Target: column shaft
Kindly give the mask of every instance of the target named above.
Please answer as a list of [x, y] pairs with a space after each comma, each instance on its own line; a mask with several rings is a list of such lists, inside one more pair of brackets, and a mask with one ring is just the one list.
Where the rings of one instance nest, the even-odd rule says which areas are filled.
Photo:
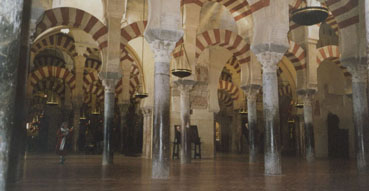
[[359, 60], [355, 60], [348, 63], [347, 67], [348, 71], [350, 71], [352, 75], [352, 89], [353, 111], [353, 120], [355, 129], [356, 137], [356, 155], [357, 165], [358, 171], [362, 171], [364, 172], [369, 170], [369, 132], [368, 103], [367, 96], [368, 96], [367, 92], [368, 76], [366, 60], [362, 65]]
[[257, 154], [258, 151], [257, 146], [256, 140], [257, 138], [257, 116], [256, 99], [256, 95], [251, 95], [254, 93], [249, 93], [248, 97], [247, 97], [248, 117], [249, 142], [249, 163], [253, 163], [256, 162]]
[[279, 142], [280, 131], [279, 126], [279, 106], [278, 87], [278, 83], [277, 74], [276, 70], [272, 72], [267, 72], [266, 73], [264, 69], [263, 78], [263, 103], [264, 107], [265, 129], [265, 152], [264, 157], [265, 169], [265, 173], [269, 175], [276, 175], [282, 173], [281, 164]]
[[368, 159], [369, 151], [368, 146], [369, 148], [368, 141], [369, 137], [366, 137], [369, 135], [368, 130], [369, 121], [368, 120], [368, 109], [367, 94], [366, 90], [367, 84], [366, 82], [354, 82], [354, 80], [352, 84], [353, 102], [353, 113], [354, 123], [356, 134], [356, 149], [357, 167], [359, 171], [364, 170], [368, 168]]
[[103, 152], [102, 165], [108, 165], [113, 163], [113, 153], [111, 145], [112, 139], [112, 132], [114, 116], [114, 102], [115, 100], [114, 91], [112, 91], [105, 89], [104, 110], [104, 143]]
[[78, 148], [79, 131], [80, 119], [80, 109], [79, 107], [75, 107], [73, 113], [74, 111], [73, 120], [73, 150], [74, 152], [78, 152], [79, 149]]
[[151, 158], [152, 146], [152, 131], [151, 133], [152, 127], [152, 109], [146, 108], [144, 108], [144, 139], [143, 150], [143, 154], [145, 158], [149, 159]]
[[306, 159], [309, 163], [310, 162], [314, 161], [315, 156], [314, 155], [314, 135], [313, 122], [312, 103], [312, 99], [309, 95], [305, 95], [307, 96], [304, 99], [304, 114], [305, 134], [305, 139], [306, 155]]
[[191, 163], [191, 143], [189, 139], [190, 119], [190, 95], [189, 88], [182, 84], [185, 87], [180, 87], [180, 103], [181, 111], [180, 109], [181, 121], [181, 159], [180, 157], [181, 164], [186, 164]]
[[21, 19], [23, 7], [23, 0], [6, 0], [1, 2], [0, 15], [0, 88], [0, 190], [6, 190], [7, 173], [9, 162], [9, 149], [11, 141], [12, 129], [14, 129], [15, 105], [17, 82], [18, 63], [20, 46]]
[[30, 22], [31, 2], [29, 1], [24, 2], [22, 18], [21, 43], [21, 49], [19, 57], [18, 78], [17, 82], [16, 105], [17, 120], [15, 120], [14, 127], [10, 149], [10, 162], [8, 172], [8, 182], [14, 182], [19, 180], [22, 178], [24, 165], [24, 158], [26, 145], [26, 141], [27, 133], [25, 128], [27, 121], [28, 107], [26, 107], [26, 91], [27, 77], [30, 60], [30, 51], [29, 35], [30, 33], [29, 28]]
[[169, 177], [169, 162], [170, 154], [169, 139], [170, 117], [169, 108], [170, 110], [170, 94], [169, 71], [169, 62], [155, 62], [155, 70], [154, 83], [155, 87], [154, 94], [154, 114], [153, 131], [152, 166], [152, 178], [165, 179]]

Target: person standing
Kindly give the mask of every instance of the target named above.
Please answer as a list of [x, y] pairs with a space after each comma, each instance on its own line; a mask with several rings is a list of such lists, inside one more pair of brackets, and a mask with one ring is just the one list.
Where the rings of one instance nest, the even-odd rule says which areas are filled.
[[73, 127], [71, 128], [68, 127], [68, 123], [67, 122], [63, 122], [61, 126], [58, 130], [57, 133], [57, 140], [56, 151], [57, 153], [60, 157], [60, 164], [64, 164], [66, 152], [66, 147], [68, 135], [73, 131]]

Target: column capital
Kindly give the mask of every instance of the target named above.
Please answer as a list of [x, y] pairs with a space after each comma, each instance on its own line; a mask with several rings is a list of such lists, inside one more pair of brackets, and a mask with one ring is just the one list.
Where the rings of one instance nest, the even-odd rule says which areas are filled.
[[118, 81], [117, 79], [102, 79], [102, 83], [105, 89], [105, 92], [108, 93], [113, 93], [115, 92], [115, 88]]
[[189, 80], [179, 79], [178, 80], [174, 82], [175, 86], [177, 87], [179, 91], [184, 92], [188, 92], [192, 90], [196, 83], [197, 82], [193, 80]]
[[141, 110], [144, 116], [146, 117], [151, 115], [152, 113], [152, 107], [145, 107], [141, 108]]
[[248, 86], [241, 87], [247, 96], [247, 99], [251, 101], [256, 101], [257, 99], [257, 95], [259, 94], [261, 87], [260, 85], [252, 84], [250, 85], [246, 85]]
[[272, 73], [277, 72], [278, 67], [278, 63], [282, 58], [284, 54], [284, 53], [275, 52], [265, 51], [267, 52], [263, 52], [256, 54], [256, 56], [262, 66], [264, 74], [265, 73]]
[[155, 62], [162, 62], [169, 63], [171, 59], [171, 54], [175, 47], [176, 43], [177, 42], [159, 40], [155, 40], [151, 42], [150, 41], [150, 46], [155, 56]]
[[302, 95], [303, 99], [303, 105], [306, 106], [312, 106], [313, 101], [315, 96], [315, 92], [314, 94], [312, 94], [306, 93], [308, 94], [304, 94]]

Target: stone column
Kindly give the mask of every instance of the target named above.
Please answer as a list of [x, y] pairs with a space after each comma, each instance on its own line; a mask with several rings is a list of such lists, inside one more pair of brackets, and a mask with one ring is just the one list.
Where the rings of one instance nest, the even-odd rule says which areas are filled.
[[281, 165], [280, 146], [280, 132], [279, 123], [280, 125], [279, 116], [279, 103], [277, 71], [278, 67], [278, 63], [281, 59], [283, 57], [283, 53], [271, 52], [267, 51], [256, 55], [263, 68], [263, 104], [264, 110], [265, 130], [264, 134], [265, 140], [264, 158], [265, 172], [268, 175], [278, 175], [282, 173]]
[[30, 53], [31, 39], [28, 37], [32, 34], [34, 30], [30, 29], [30, 24], [31, 2], [25, 1], [23, 7], [22, 21], [21, 40], [21, 49], [19, 57], [18, 75], [16, 95], [16, 109], [17, 119], [14, 123], [14, 127], [12, 134], [10, 150], [9, 157], [10, 157], [8, 173], [8, 182], [14, 182], [19, 180], [22, 178], [24, 165], [27, 133], [25, 128], [27, 121], [28, 108], [26, 105], [27, 103], [26, 90], [28, 70], [30, 62]]
[[74, 152], [78, 152], [79, 151], [78, 146], [79, 133], [80, 117], [80, 112], [81, 104], [78, 102], [74, 102], [73, 105], [73, 124], [68, 124], [71, 126], [73, 126], [73, 150]]
[[73, 109], [74, 113], [73, 124], [74, 129], [73, 132], [73, 150], [74, 152], [78, 152], [78, 144], [80, 124], [80, 110], [82, 105], [83, 95], [83, 82], [84, 68], [86, 59], [87, 58], [82, 55], [86, 52], [86, 47], [76, 47], [78, 54], [74, 59], [75, 72], [76, 86], [73, 92]]
[[108, 165], [113, 164], [113, 151], [111, 146], [112, 138], [112, 132], [114, 116], [115, 90], [115, 86], [117, 82], [117, 80], [113, 79], [105, 79], [104, 78], [103, 83], [105, 89], [104, 106], [104, 144], [103, 148], [102, 165]]
[[247, 88], [246, 92], [247, 96], [248, 118], [248, 122], [249, 138], [248, 136], [249, 142], [249, 163], [254, 163], [257, 161], [258, 145], [256, 144], [257, 134], [257, 127], [258, 129], [257, 122], [257, 105], [256, 107], [257, 96], [259, 93], [260, 86], [258, 85], [252, 85], [248, 87]]
[[314, 143], [314, 137], [313, 118], [313, 110], [312, 106], [313, 98], [315, 92], [313, 89], [311, 93], [305, 93], [303, 98], [304, 110], [304, 114], [305, 134], [305, 146], [306, 158], [307, 162], [313, 162], [315, 158]]
[[144, 128], [143, 133], [144, 131], [143, 142], [143, 157], [149, 159], [151, 158], [152, 148], [152, 109], [148, 107], [146, 107], [142, 109], [142, 110], [144, 117]]
[[169, 141], [170, 131], [170, 75], [169, 71], [170, 67], [171, 53], [175, 46], [174, 42], [163, 41], [159, 40], [155, 40], [150, 44], [155, 55], [154, 88], [155, 86], [154, 95], [154, 112], [153, 131], [152, 164], [152, 177], [158, 179], [165, 179], [169, 177], [170, 148]]
[[127, 125], [126, 124], [127, 119], [126, 117], [129, 106], [129, 103], [121, 103], [123, 104], [119, 104], [120, 114], [120, 152], [123, 153], [124, 149], [124, 141], [125, 135], [124, 131]]
[[17, 83], [17, 76], [19, 60], [20, 42], [20, 36], [22, 20], [23, 0], [5, 0], [1, 2], [0, 13], [0, 86], [0, 190], [6, 190], [7, 173], [9, 162], [9, 155], [11, 140], [11, 130], [15, 128], [14, 121], [16, 105], [15, 106]]
[[179, 79], [176, 83], [177, 86], [180, 92], [180, 106], [181, 128], [181, 149], [180, 160], [181, 164], [187, 164], [191, 163], [191, 143], [189, 139], [189, 132], [191, 123], [190, 120], [190, 111], [191, 107], [190, 102], [190, 92], [192, 89], [195, 83], [195, 81], [191, 80], [185, 80]]
[[368, 73], [366, 69], [367, 67], [365, 64], [353, 63], [347, 66], [352, 75], [352, 86], [353, 108], [353, 115], [354, 125], [356, 133], [356, 151], [357, 167], [359, 171], [363, 171], [368, 169], [369, 151], [369, 129], [368, 110], [367, 93], [366, 89], [367, 87]]

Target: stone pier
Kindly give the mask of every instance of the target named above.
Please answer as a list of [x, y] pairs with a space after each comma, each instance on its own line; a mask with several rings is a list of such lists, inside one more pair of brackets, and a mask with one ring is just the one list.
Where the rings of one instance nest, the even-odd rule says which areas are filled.
[[354, 125], [356, 133], [356, 153], [357, 167], [359, 171], [364, 171], [368, 170], [369, 156], [369, 120], [368, 115], [369, 115], [368, 111], [367, 90], [366, 92], [368, 76], [367, 67], [365, 64], [360, 64], [360, 61], [355, 63], [350, 63], [347, 68], [351, 72], [352, 76], [352, 86], [353, 108], [353, 115]]
[[7, 172], [9, 165], [9, 151], [11, 140], [11, 130], [14, 129], [15, 105], [17, 82], [17, 76], [19, 60], [20, 42], [20, 36], [22, 20], [23, 0], [5, 0], [1, 2], [0, 11], [0, 84], [0, 190], [6, 190]]

